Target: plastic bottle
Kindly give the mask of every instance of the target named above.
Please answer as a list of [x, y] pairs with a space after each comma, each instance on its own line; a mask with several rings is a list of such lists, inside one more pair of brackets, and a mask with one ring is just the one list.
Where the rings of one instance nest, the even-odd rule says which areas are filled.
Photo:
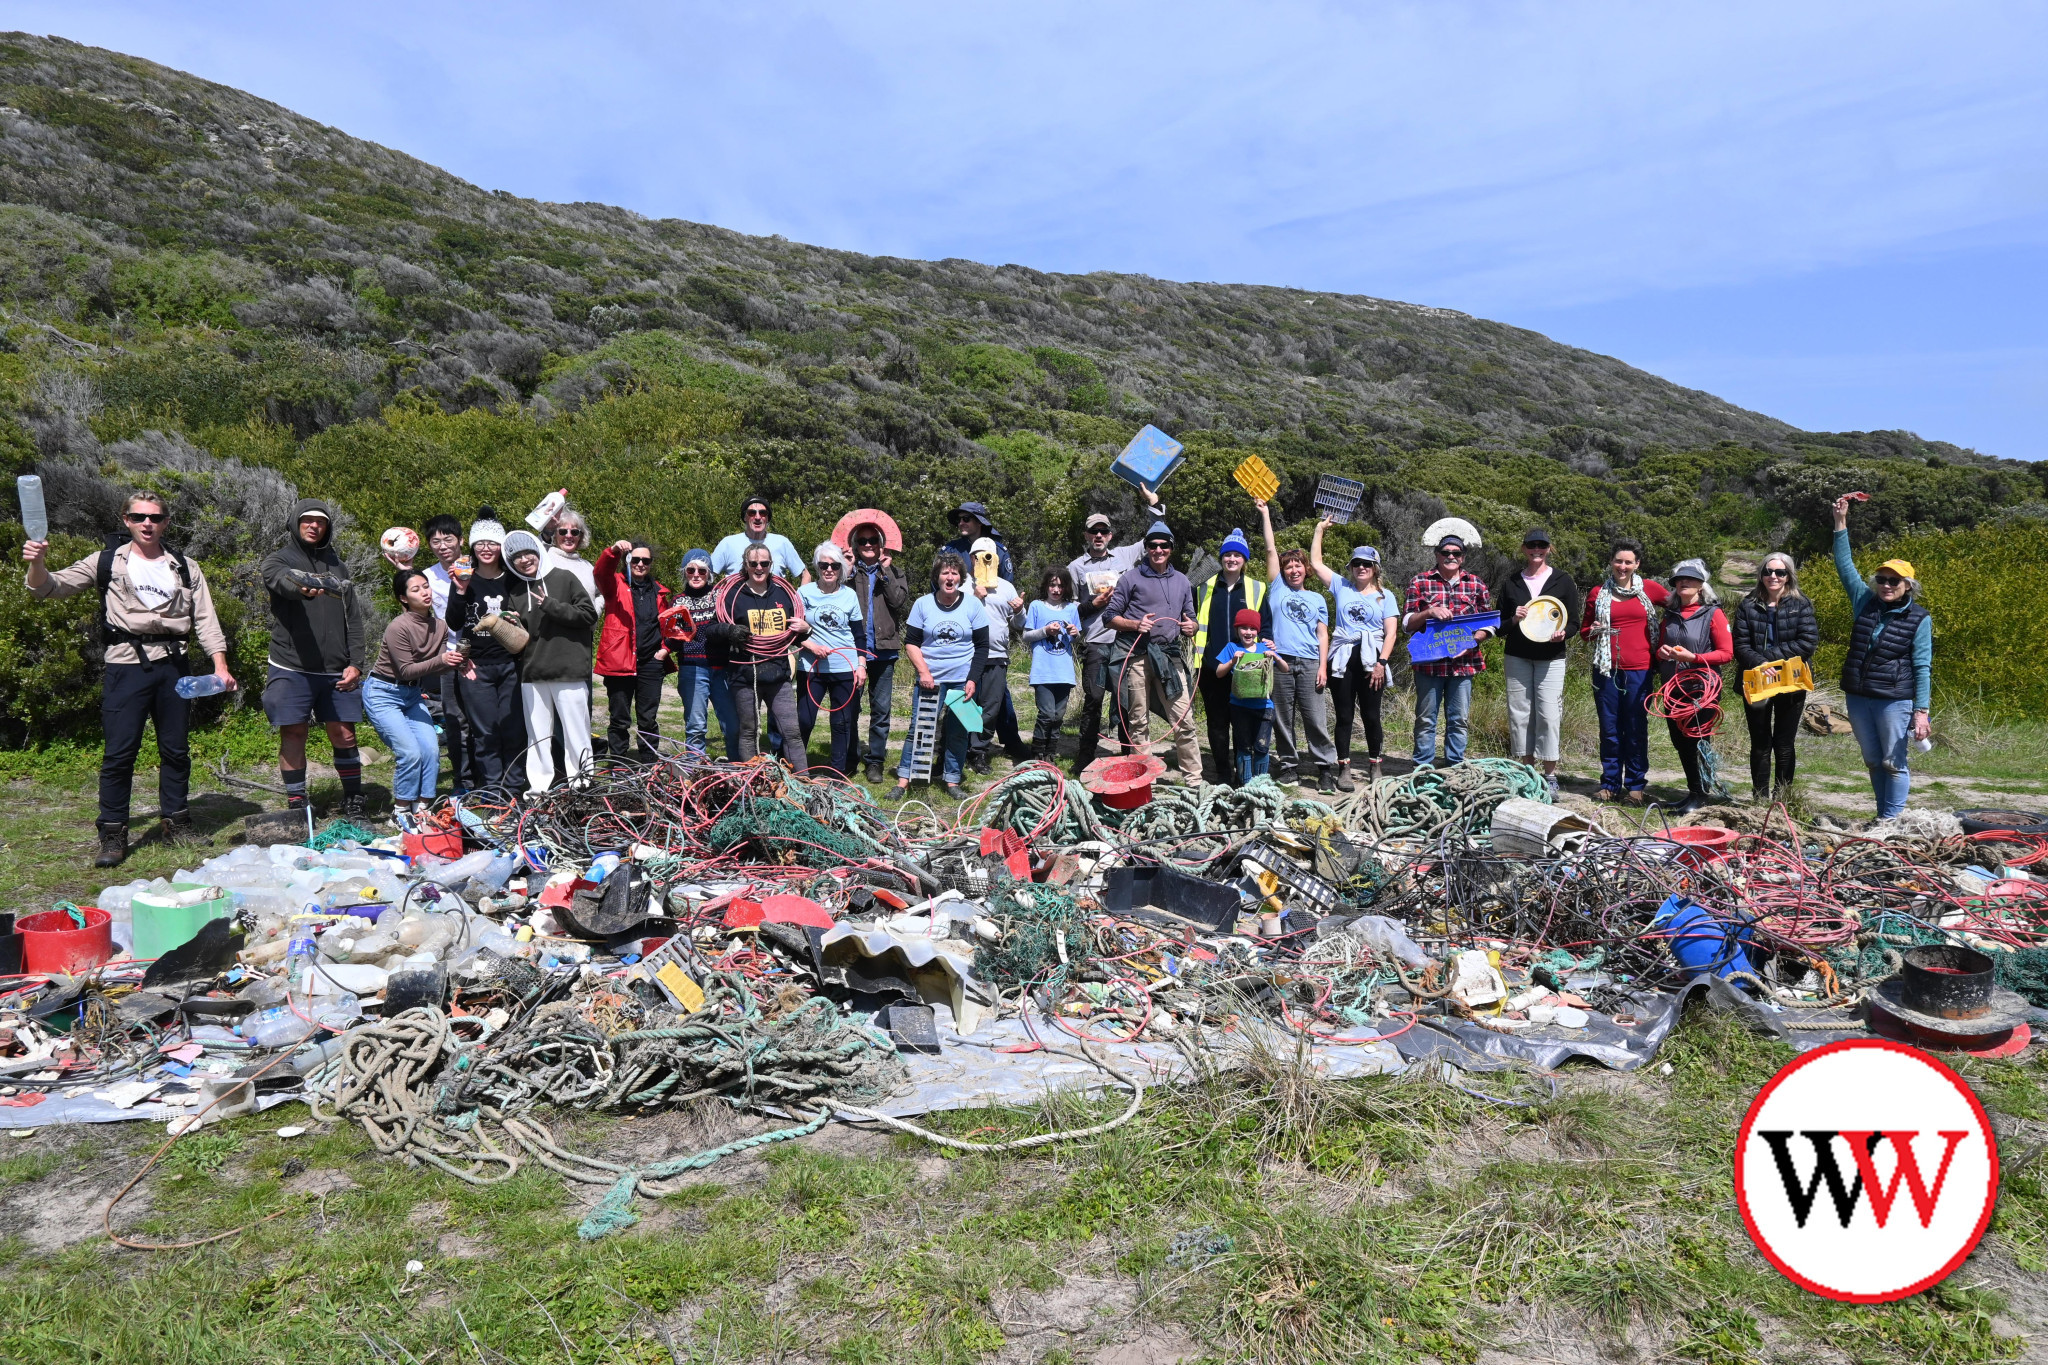
[[49, 538], [49, 526], [41, 479], [38, 475], [26, 474], [17, 477], [17, 490], [27, 541], [46, 542]]
[[242, 1036], [256, 1046], [263, 1048], [276, 1048], [302, 1042], [315, 1032], [316, 1024], [302, 1018], [287, 1005], [280, 1005], [251, 1014], [240, 1025]]
[[226, 690], [226, 683], [216, 674], [209, 673], [191, 675], [181, 678], [175, 683], [175, 689], [179, 696], [188, 700], [216, 695]]
[[300, 920], [294, 927], [286, 953], [286, 966], [287, 980], [291, 986], [303, 991], [309, 988], [308, 982], [315, 960], [315, 929], [312, 920]]
[[602, 883], [621, 863], [621, 855], [614, 851], [608, 851], [598, 855], [592, 862], [585, 879], [593, 883]]

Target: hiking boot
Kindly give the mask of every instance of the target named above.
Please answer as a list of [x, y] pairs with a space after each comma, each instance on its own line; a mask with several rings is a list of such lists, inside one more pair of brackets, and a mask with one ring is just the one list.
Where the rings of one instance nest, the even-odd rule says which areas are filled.
[[1335, 778], [1331, 769], [1326, 766], [1321, 769], [1318, 791], [1324, 794], [1334, 793], [1337, 789]]
[[1689, 792], [1686, 799], [1669, 808], [1676, 814], [1684, 815], [1696, 812], [1709, 804], [1709, 799], [1705, 794], [1694, 792]]
[[883, 766], [880, 761], [871, 759], [865, 763], [865, 779], [868, 783], [879, 785], [885, 780]]
[[128, 853], [127, 838], [128, 826], [124, 823], [96, 824], [99, 837], [99, 851], [94, 863], [94, 867], [107, 868], [116, 866], [124, 861]]
[[194, 826], [189, 811], [163, 817], [159, 832], [160, 841], [167, 846], [211, 846], [212, 841], [198, 832]]
[[366, 796], [359, 792], [344, 797], [337, 814], [340, 819], [361, 822], [366, 816]]
[[1337, 768], [1335, 778], [1335, 786], [1338, 791], [1349, 793], [1355, 791], [1355, 783], [1351, 775], [1349, 763], [1340, 763]]

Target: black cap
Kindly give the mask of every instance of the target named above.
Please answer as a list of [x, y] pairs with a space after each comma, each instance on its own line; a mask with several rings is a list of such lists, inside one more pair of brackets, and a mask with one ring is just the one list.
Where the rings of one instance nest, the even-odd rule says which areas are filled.
[[1548, 545], [1552, 543], [1550, 534], [1546, 529], [1538, 527], [1527, 530], [1522, 540], [1522, 545], [1539, 544]]

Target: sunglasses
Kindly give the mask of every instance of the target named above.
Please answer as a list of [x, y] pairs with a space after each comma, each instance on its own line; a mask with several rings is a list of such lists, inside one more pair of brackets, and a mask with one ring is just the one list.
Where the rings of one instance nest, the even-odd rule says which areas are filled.
[[651, 557], [647, 556], [633, 556], [629, 558], [629, 564], [640, 566], [645, 566], [652, 563]]
[[880, 538], [864, 537], [855, 540], [854, 543], [857, 548], [873, 548], [881, 546], [883, 542]]
[[553, 534], [558, 538], [583, 539], [583, 532], [574, 528], [560, 528]]
[[1874, 585], [1878, 587], [1894, 587], [1903, 586], [1905, 580], [1897, 576], [1886, 575], [1876, 577], [1872, 580]]
[[158, 524], [166, 522], [168, 518], [166, 513], [158, 513], [152, 514], [131, 512], [125, 514], [125, 519], [132, 523], [147, 523]]
[[764, 508], [750, 508], [743, 513], [743, 517], [747, 519], [761, 518], [765, 519], [771, 515], [768, 510]]
[[1760, 576], [1767, 577], [1789, 577], [1789, 572], [1782, 568], [1765, 568], [1760, 571]]
[[686, 576], [701, 576], [708, 577], [710, 572], [704, 564], [693, 564], [686, 567], [684, 571]]
[[1438, 558], [1444, 558], [1461, 559], [1465, 557], [1464, 551], [1455, 549], [1439, 549], [1436, 553]]

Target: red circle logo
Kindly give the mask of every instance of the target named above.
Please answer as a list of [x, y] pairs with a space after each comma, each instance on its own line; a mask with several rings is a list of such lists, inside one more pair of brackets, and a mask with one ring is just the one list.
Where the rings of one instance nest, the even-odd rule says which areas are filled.
[[1736, 1198], [1750, 1236], [1772, 1265], [1806, 1290], [1840, 1301], [1882, 1304], [1917, 1293], [1951, 1275], [1980, 1240], [1993, 1214], [2000, 1174], [1996, 1144], [1984, 1109], [1961, 1079], [1931, 1056], [1901, 1043], [1856, 1038], [1829, 1044], [1802, 1055], [1779, 1071], [1752, 1102], [1738, 1133], [1734, 1164]]

